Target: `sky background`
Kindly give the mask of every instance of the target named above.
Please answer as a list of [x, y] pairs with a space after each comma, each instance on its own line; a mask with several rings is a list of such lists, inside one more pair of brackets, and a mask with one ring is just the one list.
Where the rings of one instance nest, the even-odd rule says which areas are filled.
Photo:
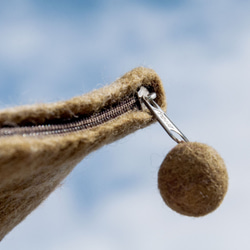
[[168, 104], [168, 115], [191, 141], [204, 142], [214, 147], [222, 155], [228, 168], [230, 180], [228, 192], [221, 206], [213, 213], [201, 218], [191, 218], [177, 214], [164, 204], [157, 189], [157, 173], [160, 165], [166, 154], [175, 144], [158, 124], [149, 127], [101, 149], [85, 158], [47, 200], [4, 238], [0, 245], [0, 249], [51, 250], [85, 249], [94, 250], [139, 250], [190, 249], [194, 250], [249, 249], [250, 243], [250, 190], [249, 179], [250, 173], [249, 162], [250, 114], [249, 110], [250, 76], [250, 1], [243, 0], [177, 1], [149, 0], [128, 0], [124, 1], [106, 0], [71, 1], [61, 0], [2, 0], [0, 4], [0, 108], [10, 107], [18, 105], [64, 100], [90, 91], [110, 83], [135, 67], [142, 66], [153, 68], [163, 80]]

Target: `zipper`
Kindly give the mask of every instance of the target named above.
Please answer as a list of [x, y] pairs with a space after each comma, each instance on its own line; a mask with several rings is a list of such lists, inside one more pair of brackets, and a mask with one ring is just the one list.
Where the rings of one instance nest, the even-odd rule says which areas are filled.
[[[179, 143], [183, 142], [187, 142], [189, 141], [187, 138], [177, 127], [168, 117], [166, 114], [159, 106], [154, 100], [156, 98], [156, 94], [154, 93], [150, 93], [146, 90], [143, 90], [147, 92], [145, 92], [141, 95], [141, 99], [142, 101], [149, 110], [151, 113], [157, 120], [168, 134], [175, 142]], [[177, 135], [180, 139], [179, 139], [175, 136]], [[141, 87], [141, 91], [143, 87]]]
[[[122, 115], [132, 111], [137, 111], [141, 110], [145, 111], [145, 109], [149, 110], [152, 115], [162, 126], [172, 139], [179, 143], [185, 141], [187, 142], [188, 140], [185, 136], [174, 124], [167, 116], [154, 100], [156, 97], [156, 92], [151, 92], [146, 88], [142, 86], [135, 95], [126, 98], [116, 104], [104, 109], [100, 112], [87, 116], [82, 115], [77, 117], [72, 118], [69, 120], [60, 120], [57, 122], [51, 122], [49, 121], [45, 124], [39, 124], [26, 126], [8, 127], [0, 127], [0, 137], [7, 137], [11, 136], [18, 135], [25, 137], [41, 137], [50, 136], [63, 135], [74, 132], [82, 131], [96, 127], [119, 117]], [[182, 138], [181, 140], [176, 137], [173, 132]]]
[[83, 115], [69, 119], [71, 120], [61, 120], [51, 123], [48, 120], [47, 124], [41, 124], [25, 126], [9, 127], [4, 127], [0, 128], [0, 137], [5, 137], [17, 135], [20, 135], [24, 137], [40, 137], [56, 135], [62, 135], [74, 132], [81, 131], [92, 128], [105, 123], [114, 119], [128, 112], [140, 109], [140, 105], [136, 96], [132, 96], [121, 101], [117, 104], [110, 107], [104, 109], [98, 113], [95, 113], [88, 116], [83, 116]]
[[141, 96], [139, 96], [140, 90], [132, 96], [127, 97], [115, 104], [105, 108], [102, 111], [88, 115], [81, 115], [66, 120], [64, 119], [59, 119], [55, 121], [48, 121], [44, 124], [24, 125], [10, 126], [0, 127], [0, 137], [8, 137], [18, 135], [25, 137], [40, 137], [61, 135], [70, 134], [68, 133], [83, 131], [87, 129], [90, 129], [103, 124], [117, 118], [122, 115], [129, 112], [142, 110]]

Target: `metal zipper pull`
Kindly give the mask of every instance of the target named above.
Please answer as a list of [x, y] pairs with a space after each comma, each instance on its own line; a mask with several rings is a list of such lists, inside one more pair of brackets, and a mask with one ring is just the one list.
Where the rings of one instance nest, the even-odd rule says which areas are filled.
[[[142, 100], [145, 105], [151, 112], [169, 135], [172, 139], [178, 143], [183, 142], [183, 141], [187, 142], [189, 141], [186, 137], [175, 125], [167, 116], [166, 114], [159, 106], [154, 100], [156, 97], [156, 93], [149, 93], [149, 92], [145, 87], [141, 87], [138, 93], [139, 98]], [[179, 140], [172, 132], [174, 132], [178, 134], [182, 139], [183, 140]]]

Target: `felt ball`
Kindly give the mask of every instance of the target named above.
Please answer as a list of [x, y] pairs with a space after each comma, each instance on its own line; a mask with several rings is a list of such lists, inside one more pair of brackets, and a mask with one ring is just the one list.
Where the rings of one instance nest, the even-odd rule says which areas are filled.
[[205, 144], [194, 142], [183, 142], [176, 146], [168, 153], [161, 166], [158, 173], [158, 188], [163, 199], [168, 206], [177, 212], [184, 215], [197, 217], [199, 216], [203, 216], [215, 210], [221, 203], [227, 191], [228, 185], [228, 175], [226, 167], [222, 158], [213, 148]]

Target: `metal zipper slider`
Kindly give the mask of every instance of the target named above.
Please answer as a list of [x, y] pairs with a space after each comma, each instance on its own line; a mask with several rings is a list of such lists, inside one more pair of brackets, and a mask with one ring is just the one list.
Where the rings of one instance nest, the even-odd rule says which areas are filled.
[[[145, 87], [141, 87], [138, 93], [139, 98], [142, 100], [145, 105], [151, 112], [169, 135], [172, 139], [178, 143], [183, 142], [183, 141], [187, 142], [189, 141], [186, 137], [175, 125], [167, 116], [166, 114], [159, 106], [154, 100], [156, 97], [156, 93], [149, 93], [149, 92]], [[183, 140], [179, 140], [172, 132], [174, 132], [178, 134], [182, 139]]]

